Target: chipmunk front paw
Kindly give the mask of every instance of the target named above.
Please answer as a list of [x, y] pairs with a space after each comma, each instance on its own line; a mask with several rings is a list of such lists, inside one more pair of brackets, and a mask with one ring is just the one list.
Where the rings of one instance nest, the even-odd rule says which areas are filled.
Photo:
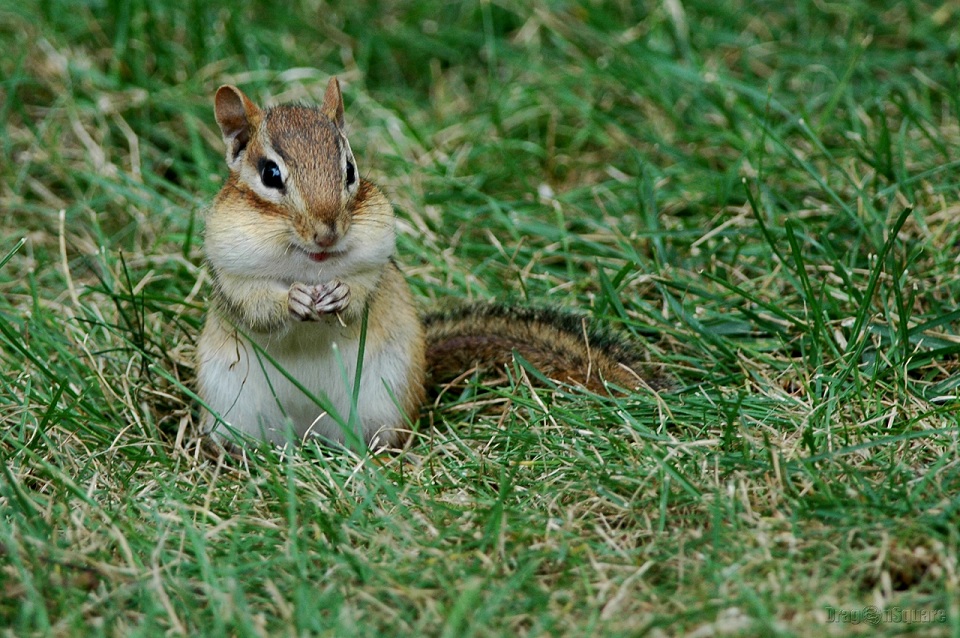
[[301, 321], [314, 321], [319, 319], [319, 315], [314, 308], [314, 286], [309, 286], [299, 283], [294, 283], [290, 288], [288, 294], [288, 307], [289, 311], [293, 317]]
[[320, 320], [322, 316], [342, 311], [348, 306], [350, 294], [348, 286], [341, 281], [333, 281], [314, 286], [298, 283], [293, 284], [290, 288], [288, 296], [288, 307], [291, 314], [301, 321], [315, 321]]
[[314, 287], [314, 309], [321, 314], [330, 314], [340, 312], [348, 307], [350, 296], [350, 291], [348, 286], [342, 282], [338, 281], [332, 281]]

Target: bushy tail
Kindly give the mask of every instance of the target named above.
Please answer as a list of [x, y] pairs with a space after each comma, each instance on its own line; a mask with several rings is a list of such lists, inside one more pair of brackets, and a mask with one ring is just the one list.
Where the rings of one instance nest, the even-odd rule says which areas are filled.
[[500, 369], [511, 361], [513, 351], [517, 352], [547, 377], [563, 382], [581, 385], [594, 392], [602, 392], [607, 382], [628, 390], [647, 385], [655, 389], [665, 389], [672, 384], [658, 363], [651, 362], [636, 342], [579, 314], [552, 308], [539, 308], [480, 303], [428, 314], [424, 317], [427, 345], [427, 373], [432, 384], [447, 383], [473, 368]]

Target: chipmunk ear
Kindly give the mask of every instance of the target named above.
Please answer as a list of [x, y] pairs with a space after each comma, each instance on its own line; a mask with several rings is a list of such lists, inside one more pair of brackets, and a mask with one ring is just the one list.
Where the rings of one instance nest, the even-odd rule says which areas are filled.
[[226, 85], [219, 88], [215, 97], [215, 116], [226, 146], [226, 158], [228, 165], [232, 166], [241, 152], [246, 148], [255, 129], [260, 123], [262, 119], [262, 112], [246, 95], [235, 86]]
[[344, 106], [338, 78], [332, 77], [327, 86], [321, 107], [321, 112], [327, 117], [335, 123], [338, 128], [343, 128], [344, 124]]

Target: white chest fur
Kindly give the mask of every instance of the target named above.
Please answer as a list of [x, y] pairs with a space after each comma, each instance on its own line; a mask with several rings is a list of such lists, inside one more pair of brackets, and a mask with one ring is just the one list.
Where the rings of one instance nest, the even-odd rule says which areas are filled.
[[219, 319], [209, 323], [201, 339], [201, 349], [206, 357], [200, 368], [199, 381], [209, 408], [218, 414], [227, 427], [208, 413], [204, 429], [229, 440], [230, 430], [277, 443], [314, 436], [341, 443], [350, 439], [345, 430], [352, 427], [359, 437], [374, 444], [393, 444], [393, 429], [403, 424], [403, 412], [394, 399], [408, 374], [406, 360], [390, 350], [390, 344], [365, 343], [359, 389], [355, 387], [360, 346], [359, 327], [344, 328], [331, 318], [327, 321], [296, 324], [281, 335], [251, 335], [248, 339]]

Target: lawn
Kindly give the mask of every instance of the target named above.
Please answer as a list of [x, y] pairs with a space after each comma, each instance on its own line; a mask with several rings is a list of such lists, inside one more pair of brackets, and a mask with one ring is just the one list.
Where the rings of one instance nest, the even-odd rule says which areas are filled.
[[[960, 459], [957, 412], [960, 381], [960, 3], [768, 1], [558, 2], [264, 2], [0, 0], [0, 459], [0, 635], [384, 636], [957, 635], [960, 631]], [[199, 438], [193, 357], [211, 283], [202, 266], [203, 212], [227, 175], [211, 100], [218, 85], [232, 82], [261, 103], [318, 102], [331, 74], [342, 79], [350, 137], [361, 174], [380, 185], [397, 208], [398, 261], [423, 309], [487, 298], [576, 309], [642, 343], [676, 381], [668, 391], [599, 396], [572, 386], [533, 386], [534, 371], [515, 361], [499, 386], [478, 375], [439, 395], [421, 417], [419, 432], [405, 454], [380, 456], [310, 445], [292, 451], [251, 444], [245, 459], [217, 456]]]

